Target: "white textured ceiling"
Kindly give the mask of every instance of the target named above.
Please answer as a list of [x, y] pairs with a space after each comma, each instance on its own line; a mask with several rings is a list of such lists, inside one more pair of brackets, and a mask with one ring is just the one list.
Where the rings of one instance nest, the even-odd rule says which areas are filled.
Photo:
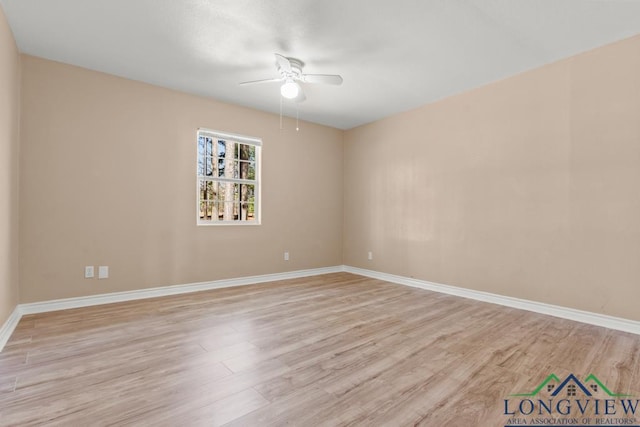
[[[238, 87], [240, 81], [277, 77], [273, 52], [298, 58], [306, 63], [305, 73], [341, 74], [345, 80], [342, 86], [304, 85], [308, 100], [300, 105], [300, 117], [306, 120], [346, 129], [425, 104], [595, 47], [640, 33], [640, 0], [206, 0], [0, 0], [21, 52], [258, 109], [278, 113], [280, 104], [278, 83]], [[285, 105], [285, 114], [296, 115], [293, 103]]]

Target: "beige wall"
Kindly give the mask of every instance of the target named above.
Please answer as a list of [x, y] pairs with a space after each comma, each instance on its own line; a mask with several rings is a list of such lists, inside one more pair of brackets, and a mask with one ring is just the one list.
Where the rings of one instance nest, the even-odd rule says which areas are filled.
[[18, 178], [20, 90], [20, 71], [19, 56], [13, 36], [7, 22], [3, 11], [0, 6], [0, 329], [18, 303]]
[[[640, 37], [635, 37], [454, 97], [348, 131], [345, 135], [345, 164], [344, 264], [457, 286], [640, 320], [640, 103]], [[374, 251], [374, 261], [367, 261], [368, 250]]]
[[[38, 58], [23, 56], [22, 128], [20, 202], [21, 216], [20, 237], [21, 302], [28, 302], [312, 268], [339, 265], [342, 260], [342, 168], [336, 165], [343, 155], [342, 131], [304, 122], [296, 133], [294, 121], [287, 119], [281, 132], [278, 116], [226, 104]], [[262, 226], [196, 226], [196, 131], [198, 126], [263, 138], [262, 191]], [[107, 280], [83, 279], [84, 265], [109, 265], [111, 278]], [[283, 261], [283, 251], [290, 251], [291, 261]]]
[[[304, 122], [298, 134], [288, 119], [282, 132], [276, 116], [23, 55], [20, 190], [20, 301], [28, 302], [343, 264], [639, 320], [640, 274], [640, 36], [553, 64], [500, 82], [346, 132]], [[263, 226], [197, 227], [195, 223], [195, 129], [201, 127], [263, 137]], [[82, 276], [84, 265], [110, 265], [111, 279], [86, 281]], [[291, 251], [291, 262], [282, 261], [283, 250]], [[15, 247], [15, 237], [5, 239], [7, 248]], [[374, 261], [366, 260], [368, 250], [374, 251]], [[8, 143], [11, 157], [18, 148]], [[15, 290], [6, 288], [13, 299]]]

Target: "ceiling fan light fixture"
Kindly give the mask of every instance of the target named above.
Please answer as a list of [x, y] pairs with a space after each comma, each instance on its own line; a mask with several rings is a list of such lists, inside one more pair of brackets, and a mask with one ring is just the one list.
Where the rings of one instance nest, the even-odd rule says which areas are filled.
[[287, 79], [281, 87], [281, 95], [288, 99], [295, 99], [299, 94], [301, 89], [298, 83], [295, 82], [291, 79]]

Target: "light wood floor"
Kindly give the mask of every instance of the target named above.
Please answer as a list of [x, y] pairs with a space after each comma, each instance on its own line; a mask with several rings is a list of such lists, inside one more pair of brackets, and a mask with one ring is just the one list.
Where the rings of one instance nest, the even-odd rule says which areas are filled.
[[244, 426], [291, 425], [361, 425], [490, 426], [505, 425], [503, 400], [510, 394], [531, 390], [552, 372], [559, 376], [596, 374], [612, 390], [640, 395], [640, 336], [628, 334], [527, 312], [406, 287], [344, 273], [28, 316], [24, 316], [0, 358], [0, 425], [61, 425], [68, 426], [129, 425], [221, 425]]

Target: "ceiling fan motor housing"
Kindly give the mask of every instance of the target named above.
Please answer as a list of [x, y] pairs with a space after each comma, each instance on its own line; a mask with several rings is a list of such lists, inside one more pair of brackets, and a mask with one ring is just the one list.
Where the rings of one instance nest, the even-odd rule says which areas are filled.
[[277, 64], [279, 71], [283, 78], [290, 78], [298, 80], [302, 80], [302, 70], [304, 63], [298, 59], [292, 58], [286, 58], [289, 62], [290, 66], [290, 70], [285, 69], [279, 64]]

